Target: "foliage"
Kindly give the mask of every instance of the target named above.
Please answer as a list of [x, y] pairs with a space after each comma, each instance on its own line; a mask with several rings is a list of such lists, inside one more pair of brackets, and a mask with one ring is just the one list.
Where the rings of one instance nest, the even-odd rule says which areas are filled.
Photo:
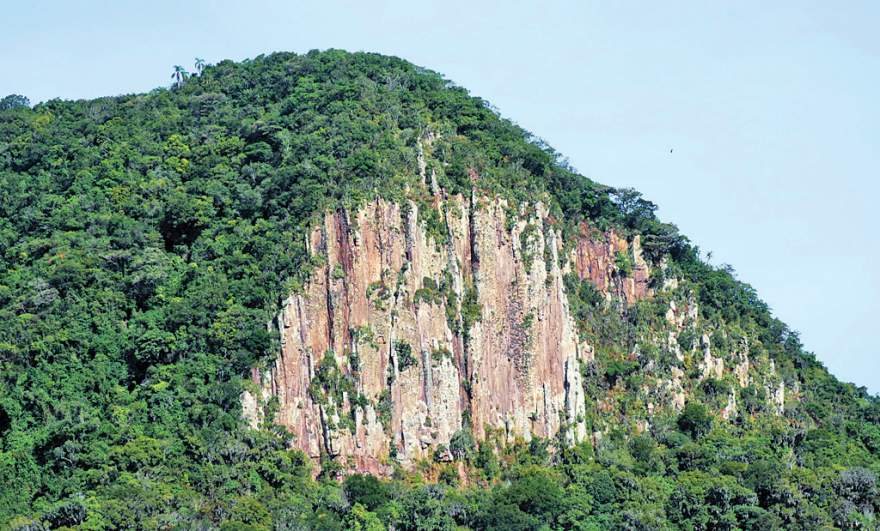
[[616, 272], [623, 277], [628, 277], [632, 275], [633, 269], [633, 262], [628, 252], [618, 251], [615, 254], [615, 262]]
[[16, 94], [11, 94], [0, 99], [0, 111], [26, 108], [30, 107], [30, 102], [28, 98], [24, 96]]
[[465, 428], [455, 432], [450, 439], [449, 449], [454, 458], [458, 460], [470, 460], [474, 453], [476, 448], [476, 444], [470, 430]]
[[399, 371], [402, 372], [412, 366], [417, 365], [418, 361], [412, 352], [412, 348], [409, 343], [401, 341], [395, 341], [394, 346], [394, 350], [397, 356], [397, 362]]
[[708, 432], [711, 427], [712, 419], [704, 405], [694, 402], [688, 402], [685, 406], [677, 422], [680, 429], [684, 432], [690, 434], [692, 438], [697, 438]]
[[[836, 381], [730, 269], [711, 267], [675, 228], [655, 218], [656, 207], [633, 190], [613, 190], [579, 175], [553, 150], [439, 75], [392, 57], [332, 50], [301, 55], [282, 53], [210, 66], [197, 59], [195, 76], [177, 66], [172, 89], [85, 101], [50, 101], [33, 107], [20, 95], [0, 99], [0, 480], [0, 528], [359, 529], [435, 529], [461, 527], [492, 529], [803, 528], [876, 526], [880, 439], [880, 402], [862, 389]], [[684, 362], [645, 339], [659, 331], [666, 308], [656, 302], [623, 307], [571, 274], [564, 279], [580, 335], [596, 348], [596, 359], [582, 368], [590, 403], [607, 405], [607, 411], [589, 411], [587, 422], [597, 431], [612, 426], [594, 447], [559, 448], [554, 441], [477, 443], [468, 427], [456, 433], [449, 449], [473, 481], [459, 486], [456, 468], [443, 469], [447, 485], [352, 476], [339, 485], [328, 472], [314, 480], [311, 463], [280, 426], [251, 431], [241, 417], [240, 397], [251, 369], [273, 361], [279, 341], [266, 327], [290, 291], [305, 284], [314, 265], [304, 237], [326, 210], [355, 207], [378, 196], [423, 205], [428, 194], [418, 174], [418, 142], [428, 131], [436, 137], [428, 160], [446, 194], [495, 194], [516, 205], [543, 199], [567, 236], [583, 223], [640, 236], [646, 258], [680, 283], [698, 305], [700, 326], [734, 330], [749, 339], [754, 357], [774, 361], [777, 378], [798, 388], [797, 404], [776, 416], [760, 382], [739, 391], [741, 412], [734, 422], [720, 422], [707, 407], [690, 402], [678, 418], [657, 416], [648, 430], [634, 438], [634, 425], [649, 399], [641, 391], [647, 374], [667, 368], [658, 358], [686, 368], [698, 336], [693, 322], [681, 336]], [[465, 285], [459, 301], [446, 279], [426, 280], [415, 301], [445, 305], [451, 329], [465, 337], [483, 317], [476, 287]], [[328, 351], [317, 365], [311, 395], [328, 409], [357, 396], [354, 384]], [[394, 344], [400, 371], [419, 362], [408, 343]], [[380, 422], [388, 428], [394, 404], [386, 390], [375, 403]], [[445, 220], [439, 214], [425, 221], [437, 244], [445, 241]], [[382, 305], [392, 292], [383, 282], [371, 287], [372, 303]], [[706, 381], [705, 396], [723, 396], [727, 383]], [[519, 243], [529, 261], [537, 226]], [[372, 342], [372, 331], [360, 330], [357, 341]]]

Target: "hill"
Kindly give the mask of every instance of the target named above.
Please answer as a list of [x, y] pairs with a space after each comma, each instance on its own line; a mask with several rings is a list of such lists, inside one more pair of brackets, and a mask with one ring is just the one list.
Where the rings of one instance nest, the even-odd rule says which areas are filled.
[[222, 62], [165, 90], [85, 101], [51, 101], [30, 108], [13, 100], [0, 111], [0, 481], [0, 521], [14, 529], [71, 528], [376, 529], [494, 528], [757, 529], [874, 528], [879, 506], [876, 475], [880, 470], [880, 400], [834, 378], [732, 270], [710, 266], [676, 228], [655, 218], [655, 206], [632, 190], [616, 190], [581, 176], [550, 148], [438, 74], [390, 57], [332, 50], [301, 55], [279, 53], [240, 63]]

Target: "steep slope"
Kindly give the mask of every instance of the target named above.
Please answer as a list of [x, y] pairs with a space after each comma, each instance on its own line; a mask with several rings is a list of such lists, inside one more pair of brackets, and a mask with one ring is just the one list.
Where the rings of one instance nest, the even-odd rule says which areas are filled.
[[[587, 421], [587, 410], [617, 410], [614, 396], [585, 396], [585, 389], [601, 383], [595, 372], [594, 340], [578, 331], [578, 324], [570, 309], [569, 292], [583, 282], [607, 303], [618, 301], [623, 312], [643, 299], [663, 299], [665, 324], [653, 324], [650, 337], [641, 337], [627, 352], [630, 373], [641, 369], [640, 385], [627, 391], [646, 401], [647, 409], [636, 412], [637, 430], [644, 430], [662, 410], [677, 414], [701, 386], [711, 386], [715, 414], [726, 420], [736, 418], [744, 389], [761, 391], [767, 410], [784, 413], [785, 384], [771, 360], [749, 359], [749, 336], [738, 337], [728, 352], [714, 353], [707, 327], [698, 324], [698, 307], [690, 290], [678, 290], [677, 280], [651, 284], [650, 266], [643, 258], [638, 234], [629, 243], [611, 230], [601, 234], [584, 226], [567, 245], [541, 202], [512, 209], [503, 199], [442, 197], [439, 190], [429, 208], [439, 213], [447, 231], [436, 238], [427, 234], [417, 206], [407, 202], [404, 207], [377, 199], [353, 214], [344, 209], [328, 215], [309, 237], [309, 250], [321, 263], [303, 291], [288, 298], [274, 323], [281, 337], [281, 356], [266, 373], [252, 374], [257, 391], [243, 393], [244, 412], [256, 429], [265, 418], [262, 409], [270, 398], [278, 400], [271, 420], [291, 429], [296, 445], [313, 458], [339, 457], [355, 471], [390, 474], [392, 461], [412, 468], [419, 459], [454, 460], [457, 442], [494, 434], [505, 441], [558, 438], [569, 446], [584, 441], [590, 428], [594, 445], [611, 422]], [[722, 326], [713, 332], [717, 342], [728, 343], [731, 331]], [[695, 382], [682, 382], [689, 365]], [[656, 271], [665, 275], [670, 268], [663, 263]], [[621, 257], [635, 265], [627, 272]], [[686, 296], [679, 309], [674, 296]], [[753, 400], [748, 407], [765, 407]]]
[[[578, 345], [576, 326], [569, 312], [558, 255], [562, 250], [556, 231], [549, 227], [545, 207], [537, 204], [532, 217], [506, 226], [505, 202], [487, 199], [465, 200], [459, 196], [439, 202], [450, 229], [443, 245], [427, 235], [420, 223], [417, 206], [404, 211], [379, 199], [350, 218], [346, 210], [329, 216], [311, 237], [312, 249], [327, 259], [305, 291], [288, 299], [277, 321], [282, 339], [282, 357], [261, 384], [261, 396], [278, 396], [280, 403], [275, 419], [293, 430], [298, 445], [315, 458], [324, 453], [355, 458], [359, 470], [377, 472], [392, 452], [404, 464], [433, 455], [469, 424], [474, 426], [474, 436], [483, 440], [486, 430], [499, 430], [508, 438], [553, 437], [563, 424], [570, 426], [569, 440], [577, 443], [586, 437], [584, 402], [579, 360], [590, 355], [587, 345]], [[604, 246], [584, 239], [581, 274], [610, 281], [614, 250], [628, 245], [611, 233]], [[633, 298], [646, 293], [646, 282], [621, 279], [617, 287]], [[475, 319], [462, 316], [463, 303], [479, 312]], [[338, 379], [351, 383], [347, 389]]]
[[[241, 63], [223, 62], [169, 90], [86, 101], [51, 101], [32, 108], [14, 103], [0, 111], [0, 488], [0, 526], [16, 529], [83, 528], [373, 529], [474, 528], [762, 529], [876, 526], [880, 403], [862, 389], [836, 381], [731, 270], [709, 266], [674, 226], [656, 220], [654, 206], [633, 191], [609, 189], [578, 174], [548, 147], [439, 75], [392, 57], [329, 51], [263, 56]], [[389, 479], [350, 475], [360, 469]]]

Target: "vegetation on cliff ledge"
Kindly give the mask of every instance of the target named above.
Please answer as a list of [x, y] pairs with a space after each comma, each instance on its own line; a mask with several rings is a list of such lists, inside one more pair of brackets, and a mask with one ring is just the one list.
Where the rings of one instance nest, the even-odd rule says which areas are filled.
[[[666, 529], [870, 528], [877, 525], [880, 460], [880, 402], [862, 389], [836, 381], [753, 293], [727, 270], [710, 267], [674, 228], [655, 219], [653, 205], [632, 191], [607, 188], [579, 175], [547, 146], [437, 74], [387, 56], [327, 51], [299, 55], [280, 53], [240, 63], [222, 62], [151, 93], [83, 101], [50, 101], [31, 108], [21, 96], [3, 99], [0, 115], [0, 526], [21, 529], [221, 528], [226, 529], [449, 529], [457, 527], [488, 529]], [[330, 465], [316, 481], [303, 454], [289, 448], [289, 436], [276, 426], [250, 431], [242, 419], [239, 400], [247, 371], [275, 357], [276, 339], [265, 328], [283, 296], [301, 286], [310, 271], [305, 238], [318, 216], [331, 208], [354, 207], [378, 195], [397, 200], [427, 201], [429, 187], [418, 171], [420, 149], [439, 186], [450, 193], [502, 195], [514, 203], [543, 199], [568, 233], [582, 222], [639, 236], [648, 259], [682, 281], [699, 305], [701, 319], [719, 329], [718, 345], [735, 329], [773, 363], [780, 379], [799, 394], [780, 416], [769, 410], [763, 388], [750, 391], [751, 402], [735, 420], [723, 423], [705, 409], [724, 392], [725, 381], [705, 382], [678, 418], [658, 418], [650, 431], [610, 433], [600, 446], [554, 447], [554, 440], [494, 447], [488, 442], [453, 452], [471, 480], [460, 486], [455, 464], [439, 464], [386, 482], [358, 475], [337, 483]], [[581, 328], [599, 347], [592, 392], [635, 396], [642, 362], [624, 357], [637, 335], [650, 332], [660, 309], [647, 302], [622, 312], [609, 307], [587, 287], [572, 286]], [[618, 416], [642, 406], [622, 400]]]

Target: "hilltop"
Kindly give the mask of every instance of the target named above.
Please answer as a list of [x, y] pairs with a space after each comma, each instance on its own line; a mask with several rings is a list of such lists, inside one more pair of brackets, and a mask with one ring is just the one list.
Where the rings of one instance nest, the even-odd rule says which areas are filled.
[[0, 113], [0, 485], [0, 522], [14, 529], [72, 528], [375, 529], [493, 528], [754, 529], [876, 527], [880, 462], [880, 400], [833, 377], [733, 271], [708, 264], [675, 226], [657, 219], [655, 205], [633, 190], [616, 190], [580, 175], [547, 145], [440, 75], [397, 58], [332, 50], [299, 55], [281, 52], [238, 63], [224, 61], [149, 94], [7, 106]]

